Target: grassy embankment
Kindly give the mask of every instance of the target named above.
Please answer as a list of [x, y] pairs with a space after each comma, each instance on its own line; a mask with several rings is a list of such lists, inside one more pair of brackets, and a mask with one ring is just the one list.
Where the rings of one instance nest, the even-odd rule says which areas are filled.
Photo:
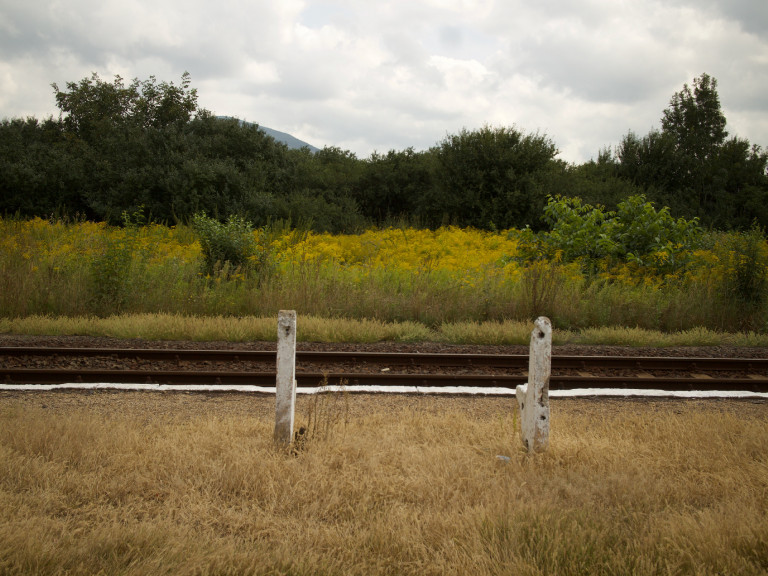
[[[271, 441], [275, 405], [268, 397], [105, 394], [78, 396], [59, 394], [42, 397], [0, 395], [0, 573], [5, 574], [485, 574], [744, 574], [765, 574], [768, 569], [768, 436], [766, 404], [668, 401], [639, 405], [631, 401], [559, 400], [553, 404], [551, 447], [545, 454], [530, 456], [521, 452], [515, 434], [514, 399], [428, 399], [354, 396], [313, 409], [321, 418], [317, 433], [296, 456], [281, 451]], [[299, 420], [305, 422], [313, 399], [299, 398]]]
[[115, 336], [127, 334], [149, 338], [182, 338], [185, 331], [200, 339], [273, 339], [272, 320], [280, 309], [296, 309], [303, 320], [306, 339], [411, 340], [435, 339], [447, 342], [502, 343], [526, 341], [529, 321], [541, 313], [551, 317], [560, 341], [591, 343], [724, 344], [763, 345], [768, 309], [764, 301], [746, 302], [732, 296], [764, 272], [742, 268], [727, 234], [711, 239], [711, 249], [698, 251], [683, 270], [660, 278], [649, 268], [617, 266], [589, 277], [575, 264], [518, 261], [516, 235], [449, 228], [434, 231], [391, 229], [350, 236], [315, 235], [277, 229], [257, 232], [259, 250], [249, 271], [222, 269], [203, 276], [200, 244], [191, 228], [156, 226], [117, 228], [85, 222], [16, 221], [0, 220], [0, 331], [83, 333], [86, 329]]
[[[213, 317], [193, 317], [174, 314], [123, 314], [104, 318], [94, 317], [60, 317], [34, 316], [12, 319], [0, 319], [0, 333], [36, 335], [82, 335], [129, 339], [249, 342], [275, 341], [277, 334], [277, 317], [268, 318], [219, 316]], [[431, 328], [417, 322], [388, 322], [364, 319], [360, 320], [309, 316], [299, 316], [297, 340], [309, 342], [355, 342], [364, 343], [384, 341], [405, 342], [438, 342], [450, 344], [507, 345], [529, 345], [532, 323], [521, 321], [454, 322]], [[672, 333], [636, 328], [605, 327], [564, 330], [555, 327], [552, 340], [555, 345], [571, 344], [594, 345], [598, 344], [643, 347], [716, 346], [768, 346], [768, 334], [751, 332], [727, 333], [700, 328]]]

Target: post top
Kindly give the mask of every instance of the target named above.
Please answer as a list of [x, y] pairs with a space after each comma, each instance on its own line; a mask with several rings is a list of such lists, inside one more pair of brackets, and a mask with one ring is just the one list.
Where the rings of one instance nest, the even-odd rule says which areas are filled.
[[532, 334], [539, 338], [543, 338], [547, 336], [551, 336], [552, 332], [552, 325], [550, 319], [544, 316], [540, 316], [535, 320], [534, 324], [535, 328]]

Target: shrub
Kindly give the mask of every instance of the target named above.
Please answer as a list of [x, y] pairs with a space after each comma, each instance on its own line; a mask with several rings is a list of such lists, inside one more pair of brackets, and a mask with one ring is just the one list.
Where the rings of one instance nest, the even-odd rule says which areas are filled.
[[193, 218], [193, 227], [199, 239], [203, 257], [203, 273], [207, 276], [214, 276], [219, 271], [224, 270], [246, 272], [253, 264], [252, 260], [259, 252], [252, 224], [240, 216], [230, 215], [225, 224], [202, 213], [198, 213]]
[[535, 234], [528, 228], [518, 233], [520, 246], [518, 259], [527, 262], [539, 260], [578, 262], [586, 273], [592, 275], [627, 263], [639, 269], [646, 269], [658, 275], [676, 274], [689, 263], [692, 250], [701, 243], [702, 231], [697, 220], [673, 219], [667, 206], [657, 211], [642, 195], [632, 196], [617, 205], [617, 211], [604, 211], [603, 207], [583, 204], [580, 198], [549, 197], [544, 217], [551, 227], [551, 231]]
[[129, 293], [129, 280], [133, 250], [130, 239], [114, 239], [106, 238], [103, 249], [95, 255], [91, 263], [92, 303], [99, 314], [107, 314], [123, 311]]
[[768, 249], [763, 231], [757, 224], [753, 224], [752, 228], [747, 231], [729, 234], [723, 238], [720, 248], [724, 253], [722, 257], [723, 270], [722, 279], [719, 289], [720, 296], [726, 305], [734, 306], [739, 319], [740, 329], [752, 330], [761, 328], [762, 321], [760, 312], [763, 308], [768, 294]]

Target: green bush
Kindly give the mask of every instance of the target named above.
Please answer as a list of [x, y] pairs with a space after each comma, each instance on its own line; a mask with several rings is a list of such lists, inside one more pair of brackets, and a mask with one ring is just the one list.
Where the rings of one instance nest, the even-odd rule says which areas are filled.
[[580, 198], [549, 197], [544, 213], [545, 220], [551, 227], [551, 231], [536, 233], [527, 228], [519, 233], [521, 261], [551, 260], [580, 263], [586, 273], [594, 274], [620, 264], [632, 263], [661, 275], [674, 273], [684, 268], [691, 256], [691, 251], [701, 244], [702, 231], [696, 219], [689, 220], [673, 218], [666, 207], [657, 211], [651, 202], [647, 202], [643, 195], [632, 196], [617, 205], [617, 211], [604, 211], [603, 207], [584, 204]]
[[106, 241], [102, 249], [94, 256], [90, 269], [92, 292], [92, 303], [99, 314], [107, 314], [111, 312], [121, 312], [127, 301], [130, 289], [129, 285], [133, 248], [130, 238], [119, 241]]
[[764, 316], [761, 312], [768, 297], [768, 252], [764, 231], [754, 223], [750, 230], [722, 236], [720, 248], [724, 265], [722, 281], [719, 290], [723, 303], [727, 307], [732, 307], [739, 320], [739, 327], [744, 330], [763, 329]]
[[213, 276], [225, 270], [227, 275], [237, 271], [244, 273], [252, 269], [259, 251], [252, 224], [239, 216], [231, 215], [224, 224], [199, 212], [193, 218], [193, 228], [198, 236], [203, 256], [203, 274], [207, 276]]

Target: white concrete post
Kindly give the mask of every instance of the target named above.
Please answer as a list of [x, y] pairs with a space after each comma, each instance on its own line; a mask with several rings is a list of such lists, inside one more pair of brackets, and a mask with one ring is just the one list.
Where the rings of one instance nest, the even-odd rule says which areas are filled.
[[543, 316], [536, 319], [534, 329], [531, 335], [528, 383], [516, 387], [516, 396], [520, 407], [521, 417], [521, 432], [523, 444], [529, 452], [544, 452], [548, 446], [550, 413], [549, 408], [549, 387], [551, 372], [551, 355], [552, 327], [549, 319]]
[[295, 368], [296, 344], [296, 311], [280, 310], [278, 318], [277, 367], [276, 388], [276, 420], [273, 440], [284, 445], [289, 445], [293, 439], [296, 391]]

